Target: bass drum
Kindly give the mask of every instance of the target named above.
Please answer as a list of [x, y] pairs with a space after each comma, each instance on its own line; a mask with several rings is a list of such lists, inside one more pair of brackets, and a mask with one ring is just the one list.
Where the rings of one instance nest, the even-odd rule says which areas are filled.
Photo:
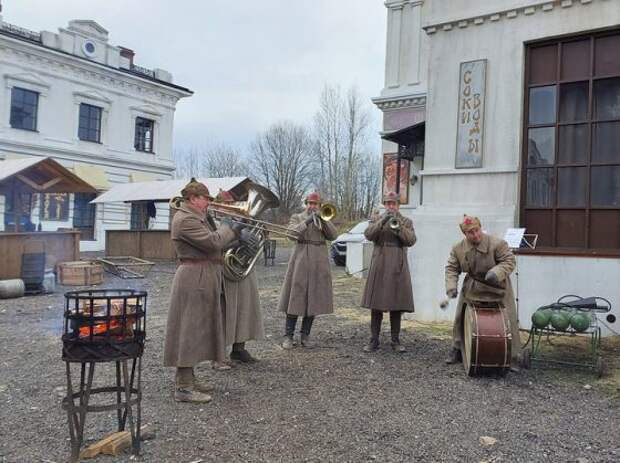
[[465, 370], [469, 376], [474, 376], [486, 371], [504, 373], [510, 368], [511, 356], [511, 342], [512, 338], [509, 321], [505, 308], [499, 303], [493, 302], [491, 303], [468, 303], [465, 310], [463, 326], [463, 363]]

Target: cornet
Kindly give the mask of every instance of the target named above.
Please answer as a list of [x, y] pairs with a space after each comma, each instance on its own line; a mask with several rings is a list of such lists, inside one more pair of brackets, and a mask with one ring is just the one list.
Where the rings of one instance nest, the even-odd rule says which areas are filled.
[[323, 221], [327, 222], [332, 220], [336, 216], [337, 212], [336, 206], [330, 203], [323, 203], [320, 208], [318, 214], [313, 214], [313, 222], [316, 227], [320, 230], [322, 230], [322, 223]]
[[399, 218], [397, 217], [392, 217], [388, 222], [388, 227], [389, 227], [391, 231], [396, 232], [400, 231], [401, 227], [401, 222]]

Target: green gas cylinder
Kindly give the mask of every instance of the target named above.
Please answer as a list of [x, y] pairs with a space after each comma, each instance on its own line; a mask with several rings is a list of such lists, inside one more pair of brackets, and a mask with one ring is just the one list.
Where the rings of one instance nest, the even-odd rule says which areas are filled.
[[570, 324], [573, 329], [577, 332], [581, 332], [585, 331], [589, 328], [591, 321], [591, 316], [589, 313], [581, 312], [575, 312], [570, 319]]
[[570, 324], [570, 313], [564, 310], [555, 310], [550, 318], [550, 322], [554, 329], [561, 331], [566, 331]]
[[544, 309], [540, 308], [531, 316], [532, 324], [537, 328], [542, 329], [546, 327], [549, 323], [552, 313], [551, 309]]

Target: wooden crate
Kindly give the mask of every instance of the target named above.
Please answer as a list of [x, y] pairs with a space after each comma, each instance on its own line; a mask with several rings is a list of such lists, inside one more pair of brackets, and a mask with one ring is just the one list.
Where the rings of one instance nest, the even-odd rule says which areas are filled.
[[0, 280], [20, 278], [21, 274], [22, 257], [23, 253], [46, 252], [46, 268], [53, 268], [62, 262], [77, 261], [80, 257], [79, 248], [80, 232], [36, 232], [10, 233], [0, 232]]
[[144, 278], [154, 264], [153, 262], [131, 256], [106, 256], [102, 258], [97, 259], [103, 266], [105, 270], [124, 279], [133, 278]]
[[57, 264], [57, 273], [60, 284], [72, 286], [88, 286], [101, 284], [103, 281], [103, 267], [99, 263], [88, 261], [74, 261], [70, 262], [65, 262]]

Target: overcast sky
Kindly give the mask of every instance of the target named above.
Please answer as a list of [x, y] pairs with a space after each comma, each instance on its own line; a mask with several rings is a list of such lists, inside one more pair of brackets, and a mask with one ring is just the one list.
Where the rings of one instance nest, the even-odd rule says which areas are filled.
[[[73, 19], [93, 19], [108, 30], [111, 44], [125, 46], [136, 51], [135, 63], [150, 68], [160, 67], [173, 73], [175, 83], [190, 88], [196, 94], [179, 102], [175, 118], [175, 149], [223, 143], [245, 149], [259, 131], [280, 120], [288, 119], [301, 123], [311, 123], [323, 84], [339, 84], [345, 88], [355, 85], [365, 99], [378, 95], [383, 85], [385, 45], [386, 10], [381, 0], [57, 0], [1, 0], [4, 21], [30, 29], [55, 31]], [[369, 103], [377, 132], [381, 113]]]

